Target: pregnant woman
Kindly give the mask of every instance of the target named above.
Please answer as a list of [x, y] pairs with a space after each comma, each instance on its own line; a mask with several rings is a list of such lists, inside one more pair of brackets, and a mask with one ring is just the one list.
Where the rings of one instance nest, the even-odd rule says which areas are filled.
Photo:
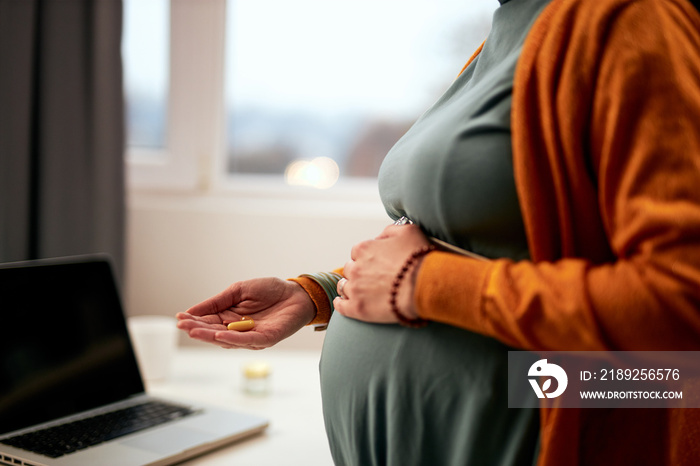
[[[380, 195], [390, 219], [402, 221], [352, 248], [349, 262], [334, 272], [306, 274], [292, 280], [254, 279], [233, 284], [225, 291], [179, 315], [179, 327], [195, 338], [225, 347], [265, 348], [310, 324], [328, 325], [320, 365], [324, 415], [334, 461], [340, 465], [455, 465], [698, 464], [700, 420], [694, 409], [507, 409], [507, 353], [509, 349], [580, 351], [615, 350], [700, 350], [700, 15], [687, 0], [501, 0], [488, 37], [443, 96], [412, 127], [385, 157], [379, 176]], [[246, 332], [227, 331], [225, 324], [245, 316], [254, 319], [254, 328]], [[480, 258], [465, 256], [435, 244], [435, 239], [477, 254]]]

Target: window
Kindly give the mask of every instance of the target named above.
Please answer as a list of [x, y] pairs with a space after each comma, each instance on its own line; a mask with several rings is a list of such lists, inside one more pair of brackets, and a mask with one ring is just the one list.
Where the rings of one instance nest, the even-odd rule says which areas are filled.
[[294, 0], [229, 0], [227, 12], [226, 73], [226, 169], [228, 173], [256, 173], [285, 174], [287, 183], [327, 187], [339, 177], [375, 177], [385, 154], [412, 123], [444, 90], [466, 59], [485, 37], [490, 21], [490, 10], [478, 7], [475, 1], [470, 9], [464, 1], [386, 0]]
[[[487, 35], [494, 6], [480, 0], [331, 0], [198, 0], [171, 0], [169, 14], [166, 0], [125, 0], [125, 67], [146, 75], [145, 51], [163, 50], [169, 22], [170, 59], [148, 59], [148, 63], [169, 70], [170, 84], [160, 71], [153, 71], [152, 95], [162, 95], [167, 88], [170, 101], [154, 107], [128, 75], [130, 154], [139, 154], [138, 147], [160, 148], [158, 157], [132, 157], [132, 181], [144, 186], [210, 190], [214, 187], [239, 185], [250, 179], [326, 188], [339, 180], [375, 178], [385, 153], [421, 113], [444, 91], [471, 53]], [[131, 39], [139, 22], [147, 39]], [[160, 123], [154, 123], [143, 116], [158, 113]]]
[[124, 74], [127, 108], [127, 145], [133, 148], [157, 150], [163, 150], [166, 144], [169, 74], [169, 0], [124, 0], [124, 21], [123, 42]]
[[[168, 77], [167, 90], [167, 104], [160, 110], [166, 112], [163, 146], [155, 149], [130, 145], [127, 149], [129, 187], [152, 190], [207, 191], [212, 184], [213, 162], [219, 150], [222, 100], [223, 50], [225, 19], [225, 0], [125, 0], [125, 18], [123, 50], [127, 86], [134, 82], [129, 79], [130, 69], [138, 69], [139, 74], [158, 82], [158, 63], [166, 63]], [[161, 60], [139, 60], [138, 56], [159, 33], [167, 38], [167, 45], [162, 52], [166, 56]], [[143, 105], [131, 99], [140, 95], [128, 86], [125, 92], [128, 98], [127, 108], [137, 108]], [[154, 26], [164, 18], [169, 28], [169, 34]], [[130, 37], [139, 37], [131, 48]], [[134, 122], [128, 122], [127, 127], [134, 128]], [[140, 32], [135, 30], [139, 25], [143, 28]], [[130, 111], [128, 117], [133, 118], [135, 114]], [[135, 139], [129, 136], [128, 140], [131, 144]]]

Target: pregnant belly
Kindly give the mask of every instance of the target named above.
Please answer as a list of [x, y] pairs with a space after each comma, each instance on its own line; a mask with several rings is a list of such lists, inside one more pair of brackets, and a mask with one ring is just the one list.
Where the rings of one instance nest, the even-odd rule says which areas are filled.
[[536, 410], [509, 410], [507, 402], [507, 356], [509, 348], [494, 340], [468, 331], [436, 323], [421, 329], [413, 329], [392, 325], [366, 324], [335, 314], [327, 330], [320, 366], [324, 417], [335, 464], [532, 464], [538, 426]]

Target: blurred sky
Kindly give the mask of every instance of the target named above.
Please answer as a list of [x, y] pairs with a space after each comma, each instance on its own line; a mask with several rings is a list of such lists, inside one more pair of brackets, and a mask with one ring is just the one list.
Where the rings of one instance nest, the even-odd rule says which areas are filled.
[[435, 88], [449, 82], [461, 67], [461, 57], [455, 61], [453, 37], [469, 16], [489, 19], [498, 1], [474, 0], [239, 0], [230, 2], [227, 14], [230, 27], [227, 44], [227, 80], [232, 84], [226, 98], [241, 104], [252, 103], [282, 107], [310, 107], [324, 113], [342, 109], [368, 110], [376, 114], [414, 113], [438, 92]]

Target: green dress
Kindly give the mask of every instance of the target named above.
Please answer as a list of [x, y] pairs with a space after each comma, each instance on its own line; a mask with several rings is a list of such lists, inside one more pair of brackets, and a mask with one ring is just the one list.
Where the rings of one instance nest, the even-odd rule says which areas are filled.
[[[324, 416], [332, 455], [337, 465], [531, 465], [536, 461], [539, 421], [537, 409], [509, 409], [507, 401], [507, 353], [509, 348], [493, 339], [458, 328], [433, 322], [421, 329], [364, 323], [333, 314], [325, 338], [320, 366]], [[525, 38], [534, 20], [550, 0], [503, 0], [494, 14], [491, 31], [481, 52], [438, 101], [413, 126], [386, 156], [379, 175], [380, 195], [391, 218], [408, 217], [430, 235], [485, 256], [523, 259], [529, 256], [513, 175], [510, 130], [510, 113], [514, 70]]]

